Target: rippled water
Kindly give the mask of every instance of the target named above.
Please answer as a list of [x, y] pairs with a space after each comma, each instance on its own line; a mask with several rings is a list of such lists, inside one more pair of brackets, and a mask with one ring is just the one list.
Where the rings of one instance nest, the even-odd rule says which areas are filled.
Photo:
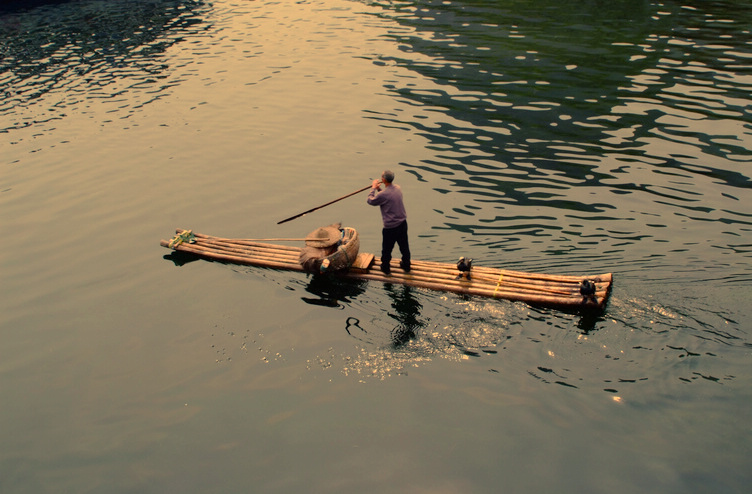
[[[752, 8], [744, 2], [550, 1], [305, 1], [72, 0], [55, 2], [9, 2], [0, 7], [0, 229], [1, 233], [0, 362], [0, 491], [5, 492], [422, 492], [744, 492], [751, 479], [749, 298], [752, 294], [752, 207], [749, 165], [752, 157]], [[227, 237], [295, 237], [336, 220], [359, 229], [364, 251], [379, 251], [379, 214], [356, 197], [277, 227], [276, 221], [366, 185], [386, 167], [394, 169], [406, 195], [414, 257], [449, 262], [464, 254], [485, 265], [568, 274], [614, 272], [615, 290], [605, 313], [593, 317], [395, 286], [312, 279], [299, 274], [224, 265], [169, 254], [157, 244], [179, 227]]]

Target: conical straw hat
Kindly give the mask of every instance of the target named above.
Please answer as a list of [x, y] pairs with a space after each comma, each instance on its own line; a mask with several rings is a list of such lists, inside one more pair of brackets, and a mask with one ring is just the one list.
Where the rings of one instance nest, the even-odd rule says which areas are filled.
[[318, 248], [330, 247], [338, 243], [342, 236], [339, 228], [335, 225], [331, 225], [326, 227], [320, 227], [307, 235], [306, 245]]

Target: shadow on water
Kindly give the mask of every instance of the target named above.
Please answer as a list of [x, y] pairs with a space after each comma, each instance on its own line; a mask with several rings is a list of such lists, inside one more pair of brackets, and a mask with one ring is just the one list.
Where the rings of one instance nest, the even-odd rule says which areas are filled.
[[[171, 74], [176, 68], [162, 55], [172, 46], [181, 41], [187, 34], [211, 28], [202, 20], [210, 6], [201, 0], [132, 0], [117, 2], [79, 0], [64, 2], [35, 2], [37, 9], [30, 9], [26, 2], [16, 2], [0, 11], [0, 37], [3, 41], [0, 56], [0, 72], [4, 73], [3, 90], [6, 95], [0, 108], [0, 115], [5, 121], [0, 132], [5, 132], [63, 118], [73, 111], [85, 111], [88, 99], [116, 100], [127, 92], [133, 95], [127, 108], [117, 110], [130, 114], [163, 95], [168, 88], [178, 83], [183, 74]], [[35, 108], [34, 117], [17, 117], [21, 109]], [[50, 94], [56, 94], [55, 101], [45, 99]]]
[[180, 251], [173, 250], [170, 253], [163, 256], [163, 259], [173, 262], [175, 266], [181, 267], [185, 265], [202, 259], [201, 257], [191, 253]]

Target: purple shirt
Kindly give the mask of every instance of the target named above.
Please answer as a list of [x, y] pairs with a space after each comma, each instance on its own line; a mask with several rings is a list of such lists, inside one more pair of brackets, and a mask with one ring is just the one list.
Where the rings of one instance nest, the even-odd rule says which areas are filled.
[[401, 189], [398, 185], [393, 184], [386, 187], [380, 192], [372, 188], [367, 200], [368, 205], [380, 206], [383, 222], [385, 228], [393, 228], [399, 225], [406, 220], [406, 212], [403, 201], [403, 197]]

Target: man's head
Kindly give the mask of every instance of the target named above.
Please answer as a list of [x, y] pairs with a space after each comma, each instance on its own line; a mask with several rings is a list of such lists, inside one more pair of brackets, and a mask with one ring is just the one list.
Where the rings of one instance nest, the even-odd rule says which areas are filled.
[[389, 170], [385, 170], [382, 175], [382, 179], [385, 184], [390, 184], [393, 182], [394, 178], [394, 174], [393, 172]]

